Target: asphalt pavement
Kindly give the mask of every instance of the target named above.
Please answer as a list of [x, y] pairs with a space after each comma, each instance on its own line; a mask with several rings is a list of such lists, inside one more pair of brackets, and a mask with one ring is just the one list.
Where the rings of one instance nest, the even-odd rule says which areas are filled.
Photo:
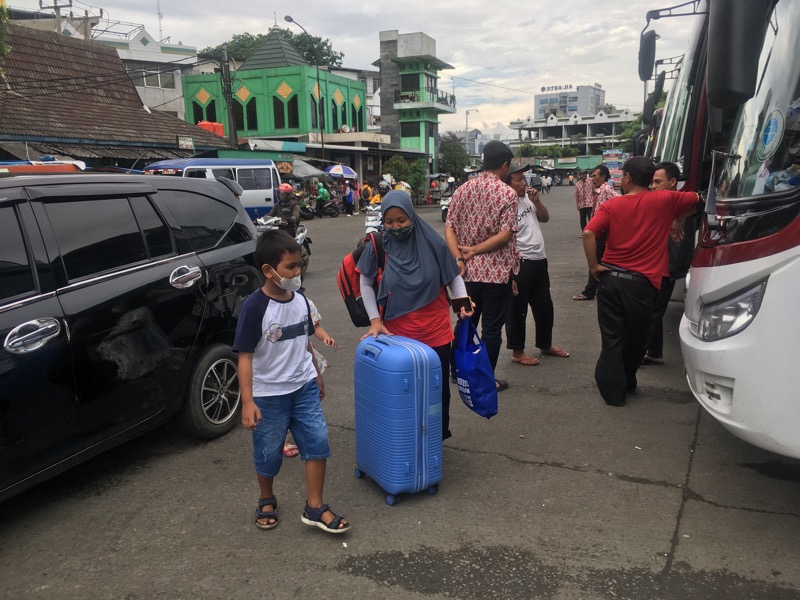
[[[556, 313], [553, 343], [570, 351], [570, 358], [542, 357], [538, 367], [512, 364], [509, 350], [502, 349], [497, 373], [512, 385], [500, 395], [499, 414], [488, 422], [462, 406], [453, 387], [451, 438], [444, 443], [444, 479], [437, 494], [402, 495], [399, 505], [390, 507], [375, 482], [354, 478], [353, 352], [363, 331], [352, 328], [334, 280], [340, 261], [364, 232], [363, 216], [306, 221], [313, 244], [306, 286], [338, 348], [319, 348], [333, 365], [325, 377], [328, 396], [324, 401], [333, 453], [328, 465], [325, 500], [354, 524], [345, 536], [330, 536], [299, 522], [305, 499], [302, 466], [298, 458], [286, 459], [275, 486], [281, 520], [278, 528], [264, 532], [253, 526], [258, 490], [252, 471], [250, 435], [239, 427], [222, 439], [203, 443], [186, 438], [174, 423], [124, 445], [0, 505], [0, 598], [16, 599], [343, 599], [367, 597], [385, 599], [676, 599], [800, 599], [800, 463], [755, 448], [735, 438], [704, 413], [687, 389], [676, 334], [683, 304], [672, 302], [665, 318], [665, 365], [641, 368], [638, 391], [622, 409], [604, 405], [592, 377], [600, 346], [595, 302], [574, 302], [570, 297], [582, 289], [587, 276], [571, 187], [556, 187], [543, 198], [552, 220], [543, 226]], [[430, 223], [444, 230], [437, 207], [419, 210]], [[534, 326], [530, 319], [527, 335], [533, 352]]]

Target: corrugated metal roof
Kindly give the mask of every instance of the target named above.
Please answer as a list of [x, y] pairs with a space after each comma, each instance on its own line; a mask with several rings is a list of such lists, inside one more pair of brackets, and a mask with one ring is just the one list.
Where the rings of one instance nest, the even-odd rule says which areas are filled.
[[[6, 28], [6, 40], [12, 51], [1, 63], [7, 85], [0, 86], [0, 134], [20, 141], [41, 139], [69, 142], [78, 149], [102, 142], [115, 142], [114, 147], [160, 145], [174, 148], [175, 154], [186, 155], [177, 149], [177, 135], [194, 137], [196, 147], [205, 148], [230, 147], [227, 140], [194, 125], [158, 111], [146, 112], [116, 50], [99, 44], [9, 24]], [[135, 147], [129, 150], [135, 159], [142, 152]], [[99, 156], [110, 156], [107, 152], [97, 150]], [[119, 149], [114, 157], [123, 158]]]
[[297, 51], [280, 33], [280, 28], [273, 27], [262, 44], [256, 50], [240, 67], [239, 71], [272, 68], [302, 65], [309, 66]]

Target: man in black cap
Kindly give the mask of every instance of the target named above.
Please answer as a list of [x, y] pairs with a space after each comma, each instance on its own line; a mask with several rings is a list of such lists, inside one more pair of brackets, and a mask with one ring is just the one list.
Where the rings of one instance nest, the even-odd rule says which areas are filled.
[[527, 187], [524, 173], [532, 168], [528, 164], [511, 169], [507, 183], [518, 194], [516, 245], [520, 258], [520, 272], [512, 277], [512, 302], [506, 322], [507, 347], [512, 350], [512, 362], [526, 366], [536, 366], [540, 360], [525, 353], [526, 323], [527, 312], [530, 305], [536, 327], [536, 346], [545, 355], [567, 358], [568, 352], [552, 344], [552, 334], [554, 319], [554, 309], [550, 291], [548, 266], [540, 224], [549, 221], [549, 214], [536, 189]]
[[[445, 237], [449, 250], [461, 269], [468, 293], [474, 304], [473, 323], [481, 322], [481, 338], [486, 346], [491, 365], [495, 369], [502, 343], [502, 331], [511, 301], [511, 275], [519, 270], [519, 262], [515, 244], [517, 194], [504, 182], [509, 173], [513, 153], [509, 147], [501, 142], [492, 139], [483, 149], [483, 172], [457, 188], [451, 199], [445, 227]], [[507, 381], [497, 380], [498, 392], [508, 388]]]

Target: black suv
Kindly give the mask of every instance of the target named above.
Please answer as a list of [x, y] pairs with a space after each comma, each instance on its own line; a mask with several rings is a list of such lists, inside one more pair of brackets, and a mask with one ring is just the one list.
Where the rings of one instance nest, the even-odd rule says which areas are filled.
[[0, 501], [75, 464], [157, 426], [178, 412], [190, 434], [209, 439], [228, 432], [239, 419], [240, 399], [235, 356], [230, 350], [242, 301], [260, 286], [260, 273], [254, 264], [255, 229], [235, 196], [235, 183], [183, 178], [148, 178], [132, 175], [53, 175], [0, 179], [0, 459]]

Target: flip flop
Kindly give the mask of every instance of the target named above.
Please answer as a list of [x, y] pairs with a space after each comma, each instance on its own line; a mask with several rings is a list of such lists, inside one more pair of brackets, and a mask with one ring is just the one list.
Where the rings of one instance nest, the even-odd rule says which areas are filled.
[[551, 346], [551, 348], [542, 350], [542, 354], [557, 357], [566, 358], [570, 356], [569, 352], [557, 347]]
[[500, 379], [495, 379], [497, 387], [497, 392], [500, 392], [508, 389], [509, 385], [507, 381]]
[[538, 365], [540, 361], [534, 357], [528, 356], [521, 358], [511, 358], [512, 362], [525, 366], [534, 366]]
[[583, 294], [584, 293], [579, 293], [579, 294], [572, 296], [572, 299], [576, 301], [589, 301], [593, 300], [593, 297], [588, 297]]
[[299, 449], [295, 444], [291, 443], [285, 443], [283, 449], [283, 455], [287, 457], [296, 457], [299, 453]]

